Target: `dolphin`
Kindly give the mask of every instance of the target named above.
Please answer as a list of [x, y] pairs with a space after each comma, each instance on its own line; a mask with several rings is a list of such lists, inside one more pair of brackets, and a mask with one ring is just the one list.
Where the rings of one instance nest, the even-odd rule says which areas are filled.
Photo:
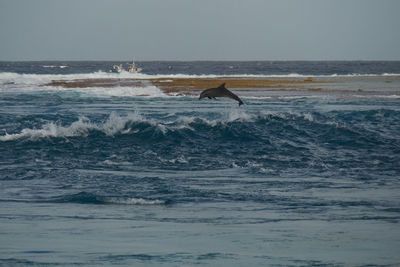
[[231, 98], [239, 102], [239, 106], [243, 104], [244, 104], [240, 98], [225, 87], [225, 82], [218, 87], [216, 88], [210, 88], [203, 91], [200, 95], [199, 100], [203, 98], [207, 97], [210, 99], [214, 99], [217, 97], [226, 97]]

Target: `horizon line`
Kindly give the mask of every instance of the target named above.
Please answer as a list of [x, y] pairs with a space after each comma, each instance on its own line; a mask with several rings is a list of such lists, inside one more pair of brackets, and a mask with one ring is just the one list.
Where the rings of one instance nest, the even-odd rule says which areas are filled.
[[[165, 59], [158, 60], [154, 59], [155, 60], [133, 60], [136, 62], [393, 62], [400, 61], [400, 59], [261, 59], [257, 60], [249, 59], [244, 60], [232, 59], [217, 60], [215, 59], [210, 60], [208, 59], [197, 59], [183, 60], [177, 59], [173, 60], [173, 59], [169, 60]], [[110, 60], [110, 59], [105, 60], [97, 59], [84, 59], [80, 60], [76, 59], [57, 59], [35, 60], [4, 60], [0, 59], [0, 62], [119, 62], [126, 61], [131, 62], [131, 59], [127, 60], [121, 59]]]

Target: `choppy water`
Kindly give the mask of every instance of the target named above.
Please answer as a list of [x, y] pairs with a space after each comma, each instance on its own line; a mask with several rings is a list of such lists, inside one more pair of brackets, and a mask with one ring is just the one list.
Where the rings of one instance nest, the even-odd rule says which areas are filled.
[[[103, 77], [114, 75], [103, 72], [110, 63], [100, 62], [1, 62], [0, 67], [0, 199], [0, 265], [11, 266], [73, 265], [96, 266], [124, 265], [177, 266], [205, 265], [218, 266], [396, 266], [400, 264], [400, 98], [390, 92], [400, 92], [399, 62], [142, 62], [146, 75], [220, 75], [224, 74], [277, 75], [341, 75], [361, 78], [346, 80], [345, 88], [362, 86], [383, 94], [344, 98], [320, 93], [308, 96], [243, 97], [245, 105], [239, 108], [232, 100], [200, 101], [195, 97], [169, 97], [155, 87], [149, 86], [150, 97], [142, 97], [126, 88], [63, 89], [39, 86], [52, 79]], [[364, 77], [374, 75], [374, 84]], [[276, 66], [269, 71], [268, 64]]]

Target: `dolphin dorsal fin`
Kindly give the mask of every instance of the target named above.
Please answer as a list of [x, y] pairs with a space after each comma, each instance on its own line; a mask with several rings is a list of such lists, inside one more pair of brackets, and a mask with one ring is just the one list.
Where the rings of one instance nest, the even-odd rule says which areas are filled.
[[225, 83], [224, 83], [222, 84], [217, 88], [225, 88]]

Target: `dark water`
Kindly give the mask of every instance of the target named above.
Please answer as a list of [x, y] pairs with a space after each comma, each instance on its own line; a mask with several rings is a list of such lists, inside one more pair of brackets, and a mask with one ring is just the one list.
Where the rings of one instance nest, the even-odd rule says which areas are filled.
[[[309, 75], [342, 75], [389, 74], [400, 74], [400, 61], [188, 61], [146, 61], [142, 62], [136, 62], [143, 70], [145, 74], [155, 75], [160, 74], [166, 75], [171, 74], [206, 75], [233, 75], [238, 74], [261, 75], [288, 75], [292, 74]], [[100, 71], [107, 72], [113, 64], [124, 64], [129, 63], [129, 61], [48, 61], [28, 62], [3, 62], [0, 62], [0, 72], [10, 72], [22, 74], [66, 74], [91, 73]]]
[[[92, 266], [160, 266], [204, 265], [219, 266], [396, 266], [400, 264], [400, 180], [400, 97], [385, 94], [389, 73], [399, 73], [399, 62], [141, 62], [145, 75], [249, 74], [254, 75], [361, 75], [377, 74], [373, 88], [383, 94], [364, 97], [338, 98], [322, 94], [305, 97], [244, 97], [245, 106], [239, 107], [229, 100], [201, 101], [194, 97], [169, 97], [152, 87], [150, 97], [140, 97], [128, 94], [120, 88], [97, 88], [90, 90], [41, 87], [42, 83], [56, 78], [70, 79], [78, 77], [110, 77], [106, 72], [109, 62], [31, 62], [13, 63], [1, 62], [0, 72], [0, 264], [7, 266], [77, 265]], [[395, 74], [390, 81], [391, 90], [400, 90], [398, 79]], [[369, 82], [358, 78], [353, 86]]]

